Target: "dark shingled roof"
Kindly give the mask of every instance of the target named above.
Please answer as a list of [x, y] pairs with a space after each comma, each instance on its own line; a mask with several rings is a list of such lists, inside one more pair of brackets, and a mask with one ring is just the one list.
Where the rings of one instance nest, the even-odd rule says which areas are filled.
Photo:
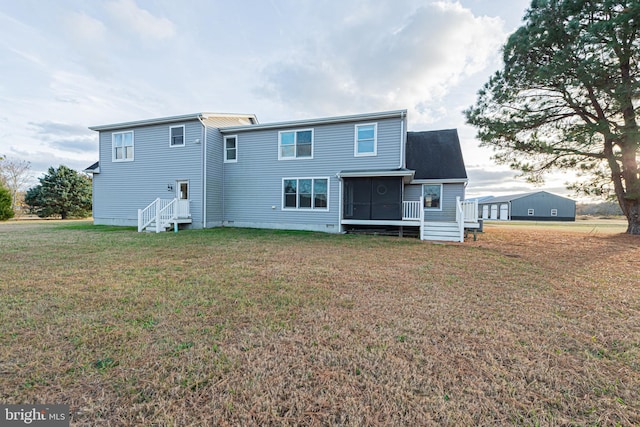
[[462, 155], [459, 138], [456, 129], [416, 132], [407, 132], [406, 157], [406, 167], [416, 171], [414, 179], [466, 179], [467, 175]]
[[99, 162], [96, 162], [92, 164], [92, 165], [88, 167], [83, 171], [88, 172], [94, 171], [99, 168]]

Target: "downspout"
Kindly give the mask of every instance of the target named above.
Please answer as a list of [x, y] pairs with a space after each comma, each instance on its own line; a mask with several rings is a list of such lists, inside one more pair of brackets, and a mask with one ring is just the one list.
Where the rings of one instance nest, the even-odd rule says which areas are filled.
[[405, 112], [403, 111], [400, 113], [401, 117], [401, 124], [400, 147], [400, 162], [399, 169], [403, 169], [406, 165], [405, 152], [406, 138], [406, 134], [404, 128], [405, 116]]
[[[406, 161], [404, 153], [405, 151], [406, 137], [406, 133], [404, 129], [405, 114], [403, 110], [400, 114], [401, 118], [401, 122], [400, 149], [400, 162], [399, 169], [404, 169], [406, 165]], [[404, 194], [405, 188], [404, 177], [403, 180], [401, 190], [401, 210], [404, 199]]]
[[202, 167], [202, 214], [203, 228], [206, 228], [207, 198], [207, 146], [207, 132], [206, 125], [202, 119], [202, 116], [198, 116], [198, 120], [202, 123], [203, 128]]
[[338, 233], [341, 234], [343, 233], [342, 219], [343, 217], [343, 179], [338, 171], [335, 176], [338, 180]]

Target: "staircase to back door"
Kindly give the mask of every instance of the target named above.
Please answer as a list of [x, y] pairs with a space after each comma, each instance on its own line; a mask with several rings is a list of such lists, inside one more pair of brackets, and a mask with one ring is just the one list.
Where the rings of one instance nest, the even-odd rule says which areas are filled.
[[458, 224], [455, 222], [425, 222], [423, 229], [423, 240], [446, 241], [460, 242], [460, 233]]

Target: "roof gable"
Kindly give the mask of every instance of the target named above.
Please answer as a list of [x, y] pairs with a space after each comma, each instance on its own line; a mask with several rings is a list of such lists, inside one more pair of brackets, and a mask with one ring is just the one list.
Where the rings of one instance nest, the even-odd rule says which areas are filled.
[[436, 179], [440, 180], [455, 179], [467, 179], [467, 176], [458, 136], [456, 129], [416, 132], [407, 132], [406, 155], [406, 167], [415, 171], [415, 180]]

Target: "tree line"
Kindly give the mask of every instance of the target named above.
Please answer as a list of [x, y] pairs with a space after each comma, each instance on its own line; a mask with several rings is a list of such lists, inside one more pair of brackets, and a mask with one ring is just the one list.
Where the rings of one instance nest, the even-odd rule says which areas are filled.
[[22, 201], [22, 190], [30, 178], [30, 161], [10, 159], [0, 155], [0, 220], [7, 220], [13, 218], [17, 212], [22, 209], [22, 204], [26, 205], [29, 212], [42, 218], [59, 217], [63, 219], [72, 218], [83, 218], [91, 215], [92, 203], [92, 181], [88, 176], [62, 165], [57, 168], [50, 167], [44, 177], [38, 178], [39, 184], [26, 190]]

